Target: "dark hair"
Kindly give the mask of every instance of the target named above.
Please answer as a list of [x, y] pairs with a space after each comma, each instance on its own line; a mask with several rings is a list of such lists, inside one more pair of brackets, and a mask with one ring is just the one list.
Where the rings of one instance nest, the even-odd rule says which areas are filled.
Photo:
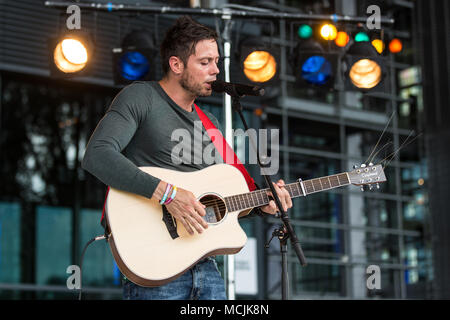
[[198, 42], [202, 40], [212, 39], [217, 40], [218, 36], [215, 31], [195, 21], [189, 16], [182, 16], [176, 20], [174, 25], [168, 29], [161, 44], [160, 50], [163, 74], [166, 75], [170, 69], [169, 60], [171, 56], [176, 56], [180, 58], [182, 62], [186, 65], [190, 55], [195, 53], [195, 47]]

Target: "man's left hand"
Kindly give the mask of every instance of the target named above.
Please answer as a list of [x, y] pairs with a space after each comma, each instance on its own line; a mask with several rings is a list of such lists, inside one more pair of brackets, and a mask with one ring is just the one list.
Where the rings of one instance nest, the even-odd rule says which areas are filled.
[[[288, 191], [286, 190], [284, 181], [281, 179], [274, 183], [273, 182], [274, 187], [279, 198], [284, 211], [285, 211], [293, 206], [291, 198]], [[274, 200], [270, 200], [269, 204], [264, 206], [260, 208], [263, 212], [274, 215], [278, 212], [278, 209]], [[267, 194], [272, 197], [272, 193], [270, 190]]]

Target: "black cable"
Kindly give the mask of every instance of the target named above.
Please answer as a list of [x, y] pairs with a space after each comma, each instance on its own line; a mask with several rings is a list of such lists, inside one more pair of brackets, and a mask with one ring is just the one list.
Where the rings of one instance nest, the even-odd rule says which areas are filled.
[[82, 266], [84, 255], [89, 245], [96, 241], [106, 239], [107, 241], [107, 236], [105, 235], [101, 235], [103, 236], [98, 236], [88, 241], [85, 246], [82, 252], [80, 260], [80, 288], [78, 300], [81, 300], [82, 290]]

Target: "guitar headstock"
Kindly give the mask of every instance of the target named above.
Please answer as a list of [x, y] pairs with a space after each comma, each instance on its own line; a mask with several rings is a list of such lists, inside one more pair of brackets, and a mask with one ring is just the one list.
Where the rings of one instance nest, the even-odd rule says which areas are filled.
[[363, 164], [359, 167], [354, 165], [354, 170], [348, 173], [350, 179], [350, 183], [351, 183], [357, 186], [361, 186], [361, 190], [364, 191], [364, 186], [368, 185], [370, 190], [372, 190], [374, 185], [376, 185], [376, 188], [379, 189], [379, 183], [387, 181], [381, 164], [375, 165], [371, 163], [368, 165]]

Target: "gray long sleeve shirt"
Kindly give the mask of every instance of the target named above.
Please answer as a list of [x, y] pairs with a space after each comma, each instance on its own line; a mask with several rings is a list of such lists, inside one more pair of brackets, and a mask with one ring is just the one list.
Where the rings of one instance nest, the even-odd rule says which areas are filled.
[[[150, 198], [161, 180], [148, 174], [139, 169], [140, 166], [156, 166], [181, 171], [195, 171], [211, 165], [200, 159], [203, 151], [211, 142], [194, 107], [192, 112], [188, 112], [177, 105], [165, 92], [157, 82], [147, 82], [139, 81], [127, 86], [114, 98], [110, 107], [97, 126], [88, 143], [82, 163], [82, 167], [105, 184], [114, 188], [141, 195]], [[220, 129], [218, 121], [210, 112], [204, 111], [217, 128]], [[222, 163], [221, 155], [215, 154], [215, 163]], [[197, 140], [201, 129], [202, 144]], [[180, 147], [184, 148], [182, 153]]]

